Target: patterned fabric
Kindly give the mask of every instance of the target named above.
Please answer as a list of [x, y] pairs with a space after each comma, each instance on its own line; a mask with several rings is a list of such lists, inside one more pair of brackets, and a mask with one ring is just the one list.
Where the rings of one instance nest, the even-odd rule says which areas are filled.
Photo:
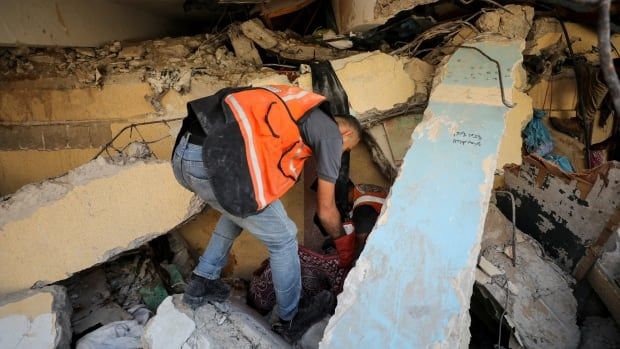
[[[322, 290], [328, 290], [337, 295], [342, 291], [344, 281], [348, 273], [349, 269], [343, 269], [338, 267], [338, 255], [326, 255], [315, 252], [300, 245], [298, 252], [300, 258], [303, 296], [310, 297], [314, 296]], [[248, 303], [260, 312], [264, 314], [269, 312], [276, 304], [276, 300], [268, 258], [262, 263], [261, 267], [254, 272], [251, 279], [248, 295]]]

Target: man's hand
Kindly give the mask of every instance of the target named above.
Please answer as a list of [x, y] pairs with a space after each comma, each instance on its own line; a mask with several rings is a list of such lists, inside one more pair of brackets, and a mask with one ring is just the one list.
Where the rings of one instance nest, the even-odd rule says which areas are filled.
[[336, 248], [339, 259], [339, 266], [342, 268], [347, 268], [351, 267], [355, 259], [356, 237], [353, 224], [350, 222], [346, 222], [342, 225], [345, 231], [345, 235], [338, 238], [339, 239], [334, 239], [335, 248]]
[[317, 198], [317, 214], [322, 225], [331, 238], [335, 240], [345, 234], [342, 227], [341, 217], [335, 202], [335, 184], [320, 178], [318, 179]]

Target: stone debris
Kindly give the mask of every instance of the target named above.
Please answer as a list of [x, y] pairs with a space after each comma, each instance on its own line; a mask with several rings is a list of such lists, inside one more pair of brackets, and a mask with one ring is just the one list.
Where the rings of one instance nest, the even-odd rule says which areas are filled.
[[277, 32], [272, 31], [266, 28], [261, 21], [257, 19], [253, 19], [242, 23], [240, 28], [243, 34], [259, 46], [283, 58], [298, 61], [321, 60], [331, 60], [347, 56], [356, 53], [352, 52], [343, 51], [332, 48], [309, 44]]
[[50, 286], [36, 290], [29, 290], [0, 297], [0, 348], [30, 349], [35, 348], [69, 348], [72, 335], [70, 319], [71, 313], [71, 306], [64, 288], [59, 286]]
[[511, 246], [512, 236], [512, 224], [495, 206], [491, 205], [487, 215], [481, 249], [481, 261], [486, 261], [476, 275], [476, 287], [483, 287], [503, 309], [496, 310], [496, 314], [500, 315], [506, 310], [505, 321], [513, 328], [516, 341], [525, 348], [577, 348], [580, 337], [576, 321], [577, 303], [572, 293], [574, 279], [555, 265], [553, 261], [546, 257], [540, 244], [527, 235], [517, 230], [517, 265], [513, 268], [511, 257], [505, 254], [506, 247]]
[[228, 33], [229, 38], [235, 52], [235, 56], [242, 60], [258, 65], [262, 65], [262, 61], [258, 52], [253, 42], [241, 32], [241, 29], [236, 25], [230, 27]]
[[[79, 271], [104, 262], [124, 251], [135, 248], [152, 239], [171, 230], [202, 210], [203, 204], [190, 192], [177, 184], [168, 161], [150, 160], [141, 160], [125, 165], [117, 165], [99, 158], [71, 171], [67, 175], [40, 183], [27, 185], [0, 204], [0, 293], [11, 292], [31, 287], [35, 284], [43, 285], [64, 279]], [[50, 239], [49, 236], [63, 236], [63, 239]], [[44, 255], [32, 251], [47, 251]]]
[[493, 33], [497, 33], [512, 39], [526, 39], [532, 27], [534, 15], [534, 8], [530, 6], [525, 6], [510, 4], [501, 9], [483, 13], [476, 22], [476, 27], [482, 32]]
[[265, 348], [292, 348], [271, 330], [269, 324], [254, 311], [236, 300], [228, 301], [224, 303], [206, 304], [194, 310], [182, 303], [181, 294], [166, 298], [160, 306], [155, 317], [149, 321], [145, 329], [144, 342], [145, 348], [153, 349], [200, 348], [224, 349], [231, 348]]

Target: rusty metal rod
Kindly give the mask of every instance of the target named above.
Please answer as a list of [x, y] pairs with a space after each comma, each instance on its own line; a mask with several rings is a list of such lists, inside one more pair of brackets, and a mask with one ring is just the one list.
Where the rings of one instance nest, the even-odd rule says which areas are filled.
[[496, 190], [495, 193], [498, 194], [505, 194], [509, 196], [511, 200], [512, 208], [512, 222], [513, 226], [512, 233], [512, 261], [513, 267], [516, 267], [516, 257], [517, 259], [516, 252], [516, 210], [515, 199], [513, 193], [509, 191], [501, 190]]

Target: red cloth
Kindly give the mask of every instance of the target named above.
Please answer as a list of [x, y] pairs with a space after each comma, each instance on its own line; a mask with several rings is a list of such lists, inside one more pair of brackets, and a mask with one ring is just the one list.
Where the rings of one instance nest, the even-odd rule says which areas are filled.
[[[315, 252], [300, 245], [298, 252], [301, 266], [302, 290], [304, 296], [312, 297], [323, 290], [328, 290], [337, 295], [342, 291], [344, 281], [350, 268], [339, 268], [339, 259], [337, 255], [326, 255]], [[275, 291], [273, 285], [269, 260], [265, 260], [259, 268], [253, 274], [251, 278], [248, 295], [248, 303], [253, 307], [263, 313], [270, 312], [276, 303]]]

